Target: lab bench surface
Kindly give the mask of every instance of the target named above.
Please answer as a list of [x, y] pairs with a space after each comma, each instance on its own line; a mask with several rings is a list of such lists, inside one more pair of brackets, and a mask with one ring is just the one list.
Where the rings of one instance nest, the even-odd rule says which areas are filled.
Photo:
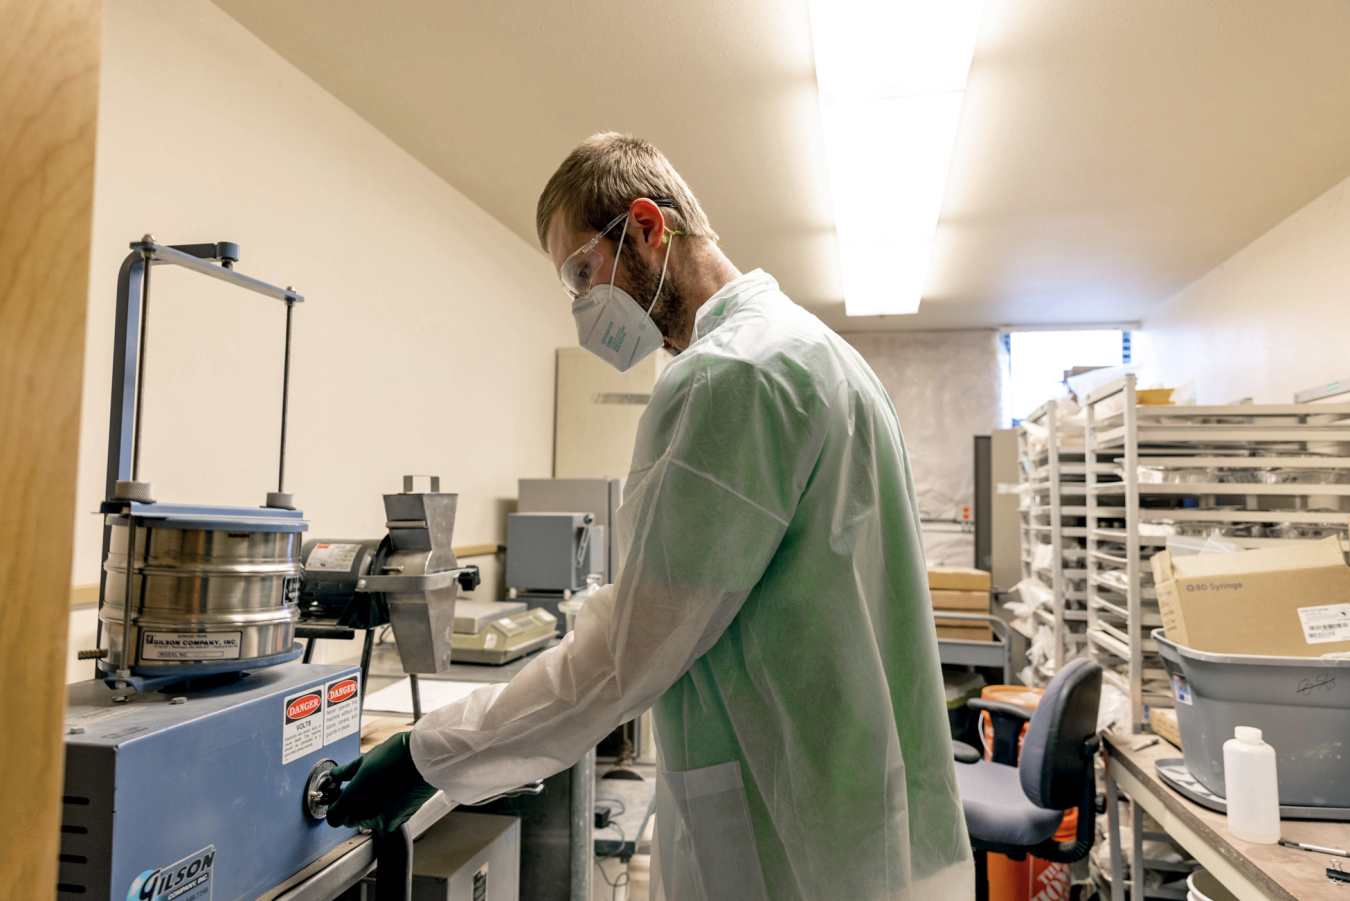
[[[1180, 757], [1180, 751], [1161, 737], [1154, 746], [1136, 752], [1130, 748], [1145, 736], [1108, 734], [1104, 737], [1108, 771], [1108, 795], [1117, 785], [1155, 819], [1163, 829], [1242, 901], [1315, 901], [1319, 899], [1346, 899], [1350, 890], [1346, 886], [1333, 884], [1325, 875], [1327, 867], [1346, 863], [1337, 857], [1276, 845], [1253, 844], [1234, 837], [1227, 829], [1226, 816], [1193, 803], [1162, 782], [1155, 772], [1156, 760]], [[1280, 822], [1283, 840], [1342, 849], [1350, 848], [1350, 823], [1285, 819]], [[1124, 881], [1117, 876], [1113, 881], [1114, 898], [1121, 901], [1125, 898]], [[1119, 830], [1113, 821], [1111, 832], [1112, 843], [1118, 848]]]

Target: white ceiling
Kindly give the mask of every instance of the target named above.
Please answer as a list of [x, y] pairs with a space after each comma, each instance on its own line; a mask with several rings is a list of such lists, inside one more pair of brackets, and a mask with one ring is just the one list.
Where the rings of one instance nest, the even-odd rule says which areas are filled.
[[839, 330], [979, 327], [1136, 320], [1350, 173], [1350, 2], [1322, 0], [990, 0], [976, 51], [924, 301], [916, 316], [847, 318], [843, 310], [805, 0], [683, 0], [679, 3], [399, 0], [214, 0], [221, 8], [533, 246], [535, 201], [548, 176], [576, 142], [599, 129], [635, 132], [660, 146], [700, 197], [732, 260], [743, 270], [763, 266], [790, 294]]

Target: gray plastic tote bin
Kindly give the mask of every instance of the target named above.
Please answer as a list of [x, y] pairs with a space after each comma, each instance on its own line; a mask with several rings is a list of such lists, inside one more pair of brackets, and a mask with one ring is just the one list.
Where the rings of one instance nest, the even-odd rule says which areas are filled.
[[1332, 659], [1221, 654], [1197, 651], [1168, 641], [1162, 628], [1151, 632], [1170, 678], [1186, 765], [1191, 774], [1212, 793], [1224, 797], [1223, 743], [1234, 736], [1234, 727], [1241, 725], [1261, 728], [1264, 740], [1276, 750], [1280, 804], [1293, 807], [1350, 807], [1350, 659]]

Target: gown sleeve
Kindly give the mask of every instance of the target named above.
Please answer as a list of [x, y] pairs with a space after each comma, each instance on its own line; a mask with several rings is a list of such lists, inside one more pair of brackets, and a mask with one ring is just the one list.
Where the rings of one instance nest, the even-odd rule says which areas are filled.
[[489, 686], [425, 715], [414, 728], [410, 743], [414, 761], [424, 778], [459, 803], [470, 804], [569, 767], [614, 728], [644, 712], [717, 641], [769, 564], [788, 528], [821, 445], [823, 415], [780, 382], [733, 355], [706, 352], [677, 359], [665, 371], [641, 422], [633, 466], [619, 513], [619, 566], [617, 580], [589, 596], [561, 645], [540, 654], [509, 683]]

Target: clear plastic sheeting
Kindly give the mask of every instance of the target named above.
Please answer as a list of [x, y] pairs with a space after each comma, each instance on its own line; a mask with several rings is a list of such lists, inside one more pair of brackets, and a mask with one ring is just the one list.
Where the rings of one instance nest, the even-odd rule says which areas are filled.
[[1184, 556], [1205, 554], [1234, 552], [1243, 550], [1242, 546], [1232, 541], [1215, 531], [1205, 538], [1195, 536], [1177, 535], [1169, 535], [1166, 544], [1166, 549], [1174, 556]]
[[973, 436], [987, 435], [999, 427], [1004, 370], [996, 331], [911, 332], [855, 333], [842, 336], [857, 349], [876, 374], [896, 410], [908, 450], [924, 530], [924, 545], [927, 562], [934, 565], [973, 565], [974, 533], [949, 530], [954, 523], [935, 522], [940, 520], [959, 521], [974, 511]]

